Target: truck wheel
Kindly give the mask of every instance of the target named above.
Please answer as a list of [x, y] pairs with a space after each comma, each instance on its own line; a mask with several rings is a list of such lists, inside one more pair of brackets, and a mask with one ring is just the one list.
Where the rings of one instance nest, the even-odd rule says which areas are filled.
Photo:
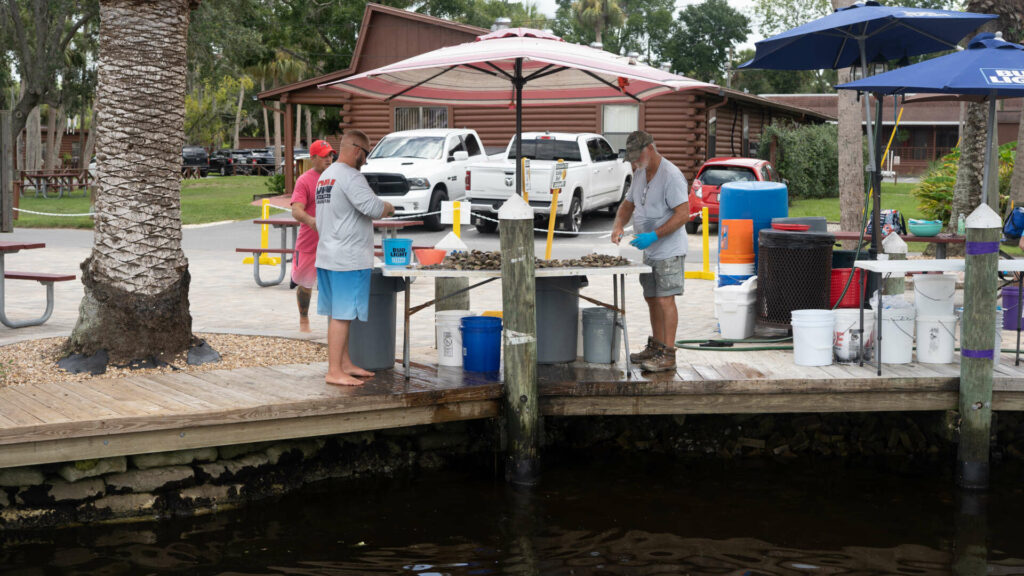
[[[428, 208], [428, 212], [436, 212], [440, 211], [442, 202], [448, 199], [446, 192], [441, 187], [437, 187], [432, 193]], [[439, 213], [434, 215], [423, 217], [424, 226], [427, 230], [434, 231], [439, 231], [443, 229], [441, 222], [441, 217]]]
[[221, 166], [219, 170], [219, 172], [221, 176], [225, 176], [227, 175], [227, 171], [225, 166]]
[[699, 222], [695, 220], [685, 223], [685, 229], [688, 234], [696, 234], [698, 230]]
[[[498, 224], [490, 220], [485, 220], [482, 218], [474, 217], [474, 223], [477, 231], [482, 234], [492, 234], [497, 230]], [[495, 220], [497, 215], [495, 214]]]
[[568, 214], [562, 218], [562, 229], [570, 234], [567, 236], [576, 236], [580, 230], [582, 225], [582, 205], [579, 193], [573, 195]]

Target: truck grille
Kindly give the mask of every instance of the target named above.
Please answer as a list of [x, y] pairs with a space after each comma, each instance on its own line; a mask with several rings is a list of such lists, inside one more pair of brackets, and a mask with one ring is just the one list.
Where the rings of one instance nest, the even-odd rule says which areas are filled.
[[409, 186], [405, 177], [400, 174], [374, 173], [367, 173], [365, 176], [371, 189], [379, 196], [401, 196], [407, 194], [409, 190]]

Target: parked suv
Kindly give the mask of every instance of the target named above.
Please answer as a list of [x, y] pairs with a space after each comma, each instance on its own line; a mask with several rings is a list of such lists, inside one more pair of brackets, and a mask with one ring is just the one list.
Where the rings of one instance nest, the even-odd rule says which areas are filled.
[[204, 148], [197, 146], [184, 146], [182, 150], [182, 170], [183, 174], [187, 169], [193, 169], [198, 168], [201, 175], [205, 177], [208, 173], [210, 168], [209, 156]]
[[250, 174], [252, 170], [250, 165], [251, 159], [251, 155], [249, 150], [234, 149], [222, 149], [214, 152], [209, 156], [210, 171], [218, 173], [223, 176], [230, 175], [245, 175]]
[[688, 200], [691, 219], [685, 226], [687, 233], [695, 233], [701, 223], [702, 208], [708, 207], [710, 223], [717, 225], [719, 213], [719, 192], [722, 185], [732, 182], [755, 181], [764, 181], [781, 182], [782, 180], [770, 162], [755, 158], [721, 157], [708, 160], [701, 166], [692, 182]]

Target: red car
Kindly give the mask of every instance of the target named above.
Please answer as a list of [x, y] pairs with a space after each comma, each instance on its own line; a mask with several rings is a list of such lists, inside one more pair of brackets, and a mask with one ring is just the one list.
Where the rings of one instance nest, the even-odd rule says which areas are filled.
[[692, 183], [688, 198], [691, 219], [685, 226], [687, 233], [695, 233], [701, 223], [701, 209], [707, 206], [709, 213], [709, 220], [717, 226], [719, 211], [719, 190], [722, 185], [731, 182], [754, 181], [766, 181], [781, 182], [782, 180], [769, 161], [755, 158], [723, 157], [709, 159], [700, 168]]

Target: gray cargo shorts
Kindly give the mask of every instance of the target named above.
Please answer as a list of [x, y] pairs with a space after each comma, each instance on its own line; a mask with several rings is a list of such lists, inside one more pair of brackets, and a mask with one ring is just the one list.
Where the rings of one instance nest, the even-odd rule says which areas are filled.
[[682, 295], [684, 290], [684, 266], [685, 256], [676, 256], [667, 259], [659, 260], [650, 260], [645, 257], [643, 262], [653, 268], [651, 273], [640, 274], [639, 278], [645, 298], [664, 297]]

